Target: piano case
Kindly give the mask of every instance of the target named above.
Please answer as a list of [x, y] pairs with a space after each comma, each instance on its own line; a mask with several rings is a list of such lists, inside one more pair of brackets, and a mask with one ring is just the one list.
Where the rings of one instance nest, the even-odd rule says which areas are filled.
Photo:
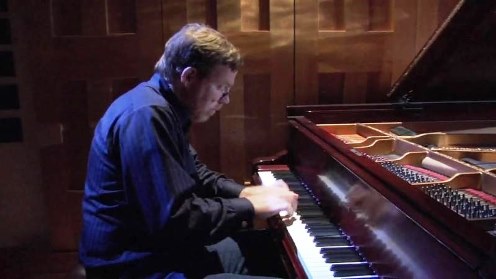
[[[462, 0], [411, 63], [389, 92], [392, 103], [294, 106], [287, 107], [290, 130], [286, 155], [277, 160], [284, 162], [315, 199], [316, 203], [329, 219], [345, 232], [379, 277], [390, 278], [496, 278], [496, 109], [496, 24], [496, 0]], [[299, 261], [295, 242], [286, 232], [281, 235], [290, 277], [311, 277]], [[257, 171], [270, 169], [270, 161], [259, 160], [255, 165]]]

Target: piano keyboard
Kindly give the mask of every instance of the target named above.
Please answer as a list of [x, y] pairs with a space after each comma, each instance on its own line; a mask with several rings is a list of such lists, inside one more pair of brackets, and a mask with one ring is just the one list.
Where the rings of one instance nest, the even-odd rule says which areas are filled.
[[259, 171], [258, 174], [262, 183], [268, 185], [279, 179], [284, 180], [288, 185], [290, 189], [299, 195], [298, 208], [294, 215], [296, 220], [286, 228], [296, 247], [297, 256], [308, 278], [314, 279], [319, 278], [343, 278], [352, 279], [379, 278], [372, 269], [369, 263], [364, 260], [355, 246], [353, 246], [348, 236], [337, 226], [329, 221], [318, 206], [318, 202], [290, 171], [284, 170], [279, 170], [275, 171]]

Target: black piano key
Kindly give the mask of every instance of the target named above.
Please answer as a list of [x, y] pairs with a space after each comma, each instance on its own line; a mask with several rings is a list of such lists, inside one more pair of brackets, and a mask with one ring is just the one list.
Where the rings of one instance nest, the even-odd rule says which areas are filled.
[[321, 252], [322, 256], [326, 259], [326, 262], [360, 262], [364, 261], [363, 258], [358, 253], [354, 247], [323, 247], [325, 248], [321, 248]]
[[327, 220], [323, 218], [308, 218], [310, 219], [305, 219], [305, 225], [307, 229], [313, 226], [313, 227], [318, 226], [324, 226], [329, 225], [327, 226], [332, 226], [335, 228], [337, 227], [335, 226]]
[[305, 224], [330, 224], [330, 223], [325, 217], [319, 216], [318, 217], [310, 218], [302, 218]]
[[334, 229], [338, 229], [334, 224], [328, 223], [314, 222], [312, 223], [307, 223], [305, 224], [305, 228], [310, 231], [317, 229], [317, 230]]
[[297, 210], [301, 211], [304, 210], [302, 211], [309, 210], [307, 209], [311, 207], [310, 206], [314, 206], [316, 205], [311, 205], [310, 202], [311, 201], [305, 201], [301, 202], [299, 199], [298, 203], [298, 207]]
[[300, 214], [302, 217], [319, 216], [324, 216], [321, 209], [315, 206], [313, 207], [306, 207], [298, 208], [297, 210]]
[[327, 219], [325, 215], [316, 211], [308, 211], [297, 209], [297, 213], [300, 215], [300, 219], [305, 223], [306, 223], [305, 220], [319, 220], [323, 221], [325, 220], [330, 223]]
[[301, 182], [297, 181], [298, 182], [294, 182], [284, 181], [292, 191], [299, 191], [299, 192], [308, 194], [308, 192], [303, 186], [302, 188]]
[[300, 195], [298, 199], [298, 205], [311, 205], [315, 207], [317, 207], [315, 203], [317, 202], [312, 198], [310, 197], [303, 197]]
[[308, 231], [310, 235], [315, 237], [320, 236], [331, 236], [342, 235], [341, 231], [339, 229], [335, 228], [315, 228], [317, 229], [309, 230]]
[[324, 232], [327, 230], [339, 230], [339, 228], [333, 224], [327, 223], [328, 224], [323, 224], [319, 222], [305, 222], [305, 226], [308, 231], [317, 233], [320, 232]]
[[355, 263], [357, 264], [352, 264], [334, 265], [331, 267], [331, 271], [334, 271], [334, 276], [337, 277], [354, 276], [371, 275], [375, 274], [370, 268], [368, 263]]
[[315, 237], [314, 242], [315, 243], [317, 247], [336, 246], [349, 246], [350, 244], [348, 238], [344, 236], [329, 236], [325, 237]]
[[298, 181], [297, 177], [292, 173], [288, 171], [289, 172], [273, 172], [273, 176], [277, 179], [281, 179], [285, 181]]
[[346, 254], [353, 253], [357, 254], [357, 251], [355, 247], [351, 246], [352, 247], [335, 247], [321, 248], [321, 253], [324, 254]]
[[318, 212], [321, 210], [316, 209], [315, 204], [310, 204], [309, 202], [305, 202], [301, 203], [299, 201], [298, 206], [298, 211], [302, 212], [306, 212], [313, 211]]
[[327, 264], [328, 263], [332, 263], [330, 264], [337, 263], [343, 263], [358, 262], [362, 262], [364, 261], [363, 258], [356, 254], [345, 254], [341, 255], [331, 255], [333, 256], [325, 255], [323, 256]]

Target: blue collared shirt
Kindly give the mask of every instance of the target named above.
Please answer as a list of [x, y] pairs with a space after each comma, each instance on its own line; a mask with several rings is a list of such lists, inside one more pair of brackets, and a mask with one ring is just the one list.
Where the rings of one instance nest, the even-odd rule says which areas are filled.
[[99, 122], [95, 130], [89, 154], [88, 166], [83, 203], [83, 227], [80, 249], [80, 260], [85, 267], [125, 266], [129, 264], [147, 262], [159, 262], [167, 271], [167, 261], [173, 259], [175, 251], [189, 247], [202, 246], [215, 242], [241, 229], [244, 223], [253, 220], [254, 208], [248, 200], [238, 197], [243, 187], [219, 173], [211, 171], [197, 159], [196, 153], [190, 145], [187, 136], [190, 124], [189, 113], [180, 103], [163, 78], [156, 74], [147, 82], [143, 82], [114, 101]]

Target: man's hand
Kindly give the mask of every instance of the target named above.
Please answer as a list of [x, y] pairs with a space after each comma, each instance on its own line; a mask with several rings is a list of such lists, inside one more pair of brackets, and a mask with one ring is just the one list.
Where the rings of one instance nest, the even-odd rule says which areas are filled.
[[290, 218], [297, 209], [298, 195], [290, 190], [285, 182], [281, 180], [278, 180], [270, 185], [250, 186], [243, 189], [240, 194], [240, 197], [248, 199], [252, 204], [255, 210], [255, 218], [262, 219], [266, 219], [280, 213], [284, 214], [283, 218]]

